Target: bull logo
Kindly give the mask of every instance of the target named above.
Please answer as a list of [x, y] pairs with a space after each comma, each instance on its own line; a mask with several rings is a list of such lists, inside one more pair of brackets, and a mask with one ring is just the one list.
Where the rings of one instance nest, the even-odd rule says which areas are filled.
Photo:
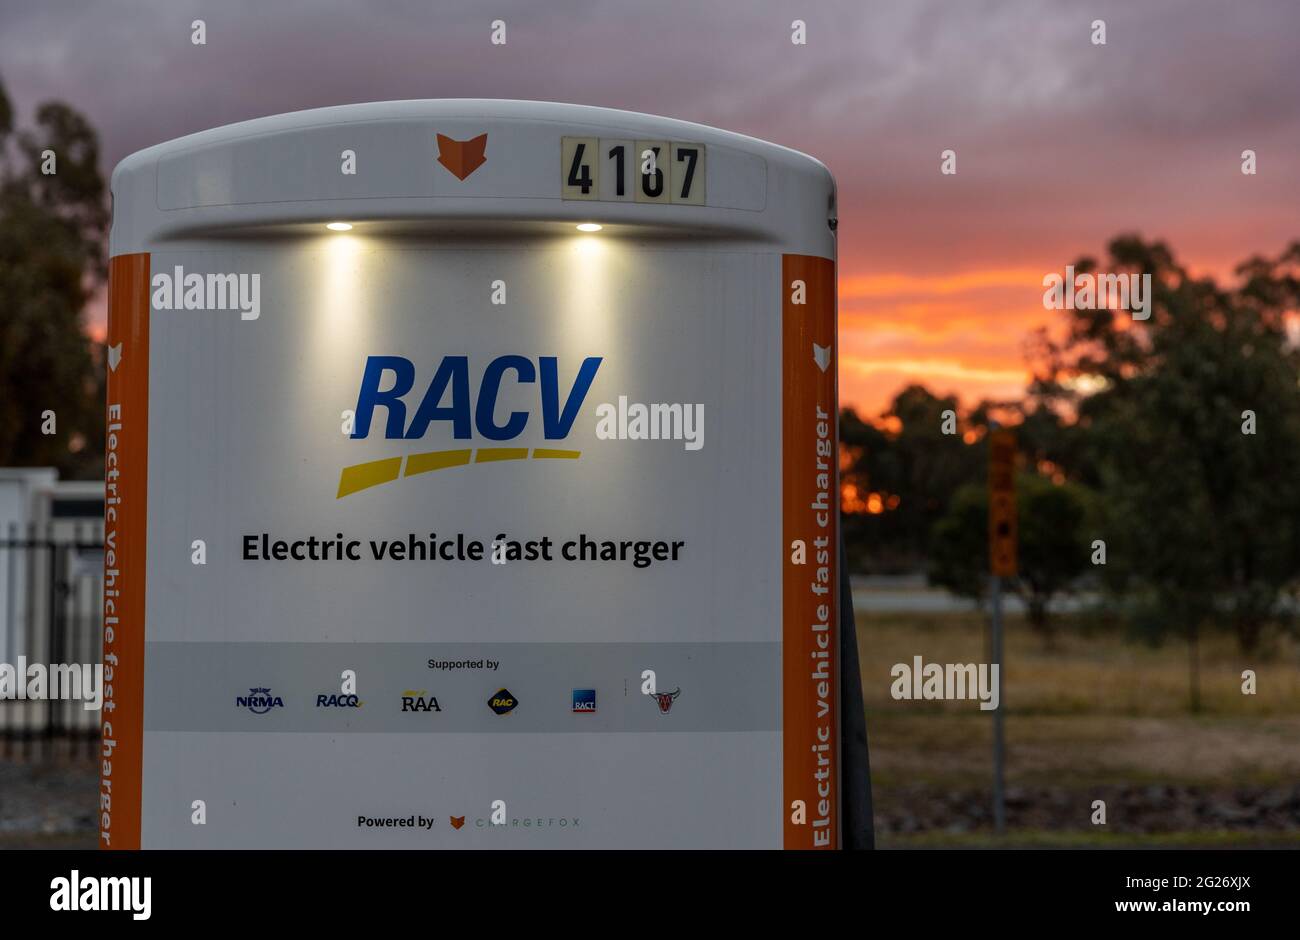
[[669, 713], [673, 703], [680, 694], [680, 687], [672, 692], [668, 693], [653, 693], [652, 697], [655, 699], [660, 713], [665, 715]]
[[458, 141], [442, 134], [435, 134], [439, 150], [438, 161], [462, 182], [486, 161], [485, 150], [488, 135], [485, 133], [466, 141]]

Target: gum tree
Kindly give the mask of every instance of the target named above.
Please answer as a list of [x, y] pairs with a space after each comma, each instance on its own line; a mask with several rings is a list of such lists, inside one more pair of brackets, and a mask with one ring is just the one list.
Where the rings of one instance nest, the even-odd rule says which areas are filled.
[[[103, 405], [103, 361], [85, 333], [82, 317], [86, 302], [104, 281], [107, 226], [106, 187], [100, 172], [97, 134], [82, 117], [61, 102], [43, 103], [37, 110], [35, 128], [15, 132], [12, 107], [0, 84], [0, 465], [54, 465], [66, 476], [94, 477], [102, 473]], [[55, 433], [50, 434], [46, 412], [53, 412]]]
[[[1186, 271], [1164, 244], [1129, 236], [1112, 240], [1106, 270], [1151, 273], [1154, 297], [1151, 318], [1139, 323], [1120, 310], [1067, 310], [1066, 335], [1057, 343], [1039, 335], [1036, 397], [1076, 407], [1102, 493], [1109, 583], [1122, 586], [1135, 625], [1154, 639], [1173, 632], [1188, 639], [1193, 709], [1199, 708], [1199, 640], [1206, 627], [1230, 629], [1244, 652], [1256, 650], [1268, 623], [1290, 624], [1300, 558], [1300, 353], [1287, 334], [1287, 317], [1300, 306], [1300, 241], [1275, 258], [1253, 258], [1236, 268], [1237, 282], [1228, 288]], [[1097, 392], [1079, 395], [1080, 379]], [[1086, 258], [1075, 266], [1082, 270], [1096, 267]]]

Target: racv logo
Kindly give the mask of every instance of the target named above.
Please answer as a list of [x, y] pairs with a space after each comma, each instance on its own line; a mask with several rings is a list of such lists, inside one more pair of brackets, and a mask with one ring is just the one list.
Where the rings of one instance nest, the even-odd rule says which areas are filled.
[[[445, 355], [424, 382], [412, 360], [396, 355], [371, 355], [366, 360], [352, 420], [350, 440], [420, 441], [434, 429], [449, 430], [451, 438], [465, 446], [397, 455], [343, 467], [336, 499], [397, 479], [464, 465], [527, 459], [578, 459], [582, 452], [555, 446], [568, 437], [602, 361], [602, 357], [585, 357], [571, 383], [562, 383], [559, 357], [498, 356], [487, 363], [474, 386], [469, 356]], [[498, 411], [498, 400], [507, 385], [536, 388], [537, 405], [527, 410]], [[519, 394], [510, 394], [511, 401], [519, 401]]]

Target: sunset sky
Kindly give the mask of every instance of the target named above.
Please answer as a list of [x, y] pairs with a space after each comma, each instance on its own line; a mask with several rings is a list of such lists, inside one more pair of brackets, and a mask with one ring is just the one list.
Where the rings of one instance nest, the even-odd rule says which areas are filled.
[[[1193, 270], [1223, 277], [1251, 253], [1275, 254], [1300, 236], [1300, 6], [1296, 0], [1147, 0], [1143, 2], [924, 2], [574, 0], [467, 2], [303, 0], [198, 2], [105, 0], [24, 4], [0, 4], [0, 73], [25, 125], [39, 100], [62, 98], [86, 114], [102, 135], [104, 173], [131, 151], [205, 128], [275, 113], [345, 103], [403, 98], [490, 97], [557, 100], [663, 114], [769, 139], [814, 155], [830, 166], [839, 184], [841, 399], [873, 416], [909, 381], [974, 399], [1018, 395], [1025, 383], [1024, 339], [1030, 328], [1056, 320], [1042, 306], [1042, 277], [1085, 254], [1102, 257], [1107, 239], [1123, 231], [1164, 239]], [[190, 45], [190, 21], [207, 20], [208, 45]], [[507, 45], [488, 45], [490, 22], [507, 21]], [[1244, 148], [1258, 152], [1258, 175], [1239, 172]], [[940, 175], [940, 153], [957, 151], [958, 174]], [[807, 21], [807, 46], [789, 42], [793, 19]], [[1093, 19], [1106, 20], [1106, 46], [1091, 43]]]

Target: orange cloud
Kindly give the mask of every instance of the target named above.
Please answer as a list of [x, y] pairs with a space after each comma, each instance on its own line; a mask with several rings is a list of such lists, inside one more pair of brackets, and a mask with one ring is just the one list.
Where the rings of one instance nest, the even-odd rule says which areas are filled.
[[1005, 269], [977, 270], [928, 276], [922, 276], [900, 273], [886, 273], [878, 275], [853, 275], [839, 278], [839, 294], [841, 302], [848, 299], [891, 297], [901, 295], [940, 296], [995, 287], [1042, 290], [1041, 285], [1045, 272], [1040, 269], [1017, 268]]
[[936, 393], [955, 394], [967, 405], [981, 398], [1019, 397], [1030, 378], [1024, 350], [1026, 338], [1038, 327], [1055, 323], [1058, 314], [1041, 306], [1043, 269], [1021, 268], [982, 269], [930, 274], [894, 272], [866, 275], [848, 273], [840, 280], [840, 401], [868, 415], [883, 412], [895, 393], [906, 384], [922, 383]]

